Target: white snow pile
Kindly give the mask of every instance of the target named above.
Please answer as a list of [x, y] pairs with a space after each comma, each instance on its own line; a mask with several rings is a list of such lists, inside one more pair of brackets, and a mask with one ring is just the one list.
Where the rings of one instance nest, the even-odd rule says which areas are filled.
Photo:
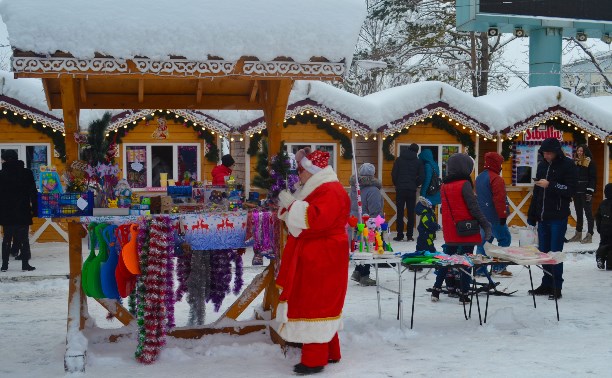
[[172, 56], [179, 56], [194, 60], [205, 60], [212, 56], [228, 60], [236, 60], [244, 56], [253, 56], [268, 62], [278, 57], [287, 57], [299, 62], [308, 62], [313, 57], [324, 57], [333, 62], [344, 61], [350, 65], [360, 29], [367, 13], [364, 0], [269, 0], [261, 1], [239, 0], [224, 1], [214, 0], [175, 0], [171, 2], [158, 0], [116, 0], [94, 1], [68, 0], [4, 0], [0, 5], [0, 13], [7, 26], [10, 44], [16, 49], [43, 54], [51, 54], [61, 51], [72, 54], [76, 58], [93, 58], [96, 53], [126, 59], [141, 56], [156, 60], [165, 60]]

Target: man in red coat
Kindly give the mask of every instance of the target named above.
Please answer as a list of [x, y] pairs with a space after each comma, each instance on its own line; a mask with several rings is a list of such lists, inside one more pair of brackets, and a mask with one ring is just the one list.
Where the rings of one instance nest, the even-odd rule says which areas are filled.
[[338, 362], [341, 358], [339, 341], [337, 332], [342, 326], [341, 314], [347, 289], [349, 258], [347, 248], [348, 243], [346, 227], [350, 211], [350, 199], [345, 189], [339, 182], [333, 168], [328, 165], [329, 153], [317, 150], [311, 153], [300, 151], [296, 154], [301, 187], [293, 196], [288, 190], [279, 194], [279, 217], [287, 224], [289, 235], [283, 253], [276, 283], [282, 291], [276, 313], [277, 331], [285, 341], [303, 343], [301, 362], [294, 366], [294, 372], [301, 374], [320, 373], [328, 362]]

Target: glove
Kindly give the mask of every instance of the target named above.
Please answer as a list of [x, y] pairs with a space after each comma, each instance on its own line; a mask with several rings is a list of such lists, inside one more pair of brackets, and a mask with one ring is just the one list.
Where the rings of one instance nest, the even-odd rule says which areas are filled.
[[500, 225], [504, 226], [505, 224], [506, 226], [506, 218], [500, 218], [500, 223], [499, 221]]
[[290, 206], [295, 200], [295, 199], [291, 193], [291, 192], [285, 189], [280, 192], [278, 196], [279, 204], [279, 206], [288, 209]]
[[527, 222], [529, 226], [535, 227], [537, 223], [537, 220], [533, 218], [528, 218], [528, 221]]
[[586, 202], [591, 202], [592, 198], [592, 194], [586, 194], [585, 197]]
[[288, 309], [288, 303], [286, 302], [279, 302], [276, 309], [276, 315], [275, 320], [279, 323], [287, 323], [288, 321], [288, 315], [287, 317]]
[[488, 241], [492, 240], [492, 234], [490, 230], [489, 231], [485, 231], [484, 241]]

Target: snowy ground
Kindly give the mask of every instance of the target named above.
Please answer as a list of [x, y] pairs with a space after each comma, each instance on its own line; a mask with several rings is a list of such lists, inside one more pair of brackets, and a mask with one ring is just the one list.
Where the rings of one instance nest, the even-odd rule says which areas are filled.
[[[572, 253], [565, 264], [565, 284], [559, 306], [561, 321], [556, 320], [554, 302], [538, 296], [536, 309], [527, 293], [529, 286], [529, 272], [521, 266], [510, 266], [515, 277], [498, 279], [501, 289], [518, 290], [512, 297], [491, 297], [487, 324], [480, 326], [475, 308], [470, 320], [463, 319], [463, 310], [457, 300], [442, 296], [440, 302], [432, 303], [425, 289], [433, 285], [434, 274], [417, 280], [414, 330], [409, 329], [413, 275], [404, 274], [405, 327], [400, 331], [397, 315], [397, 296], [382, 291], [382, 319], [378, 319], [375, 287], [361, 287], [350, 280], [344, 313], [346, 326], [340, 334], [343, 356], [341, 363], [328, 366], [320, 377], [398, 377], [406, 375], [428, 377], [466, 376], [531, 377], [609, 376], [612, 365], [612, 343], [608, 340], [612, 330], [612, 272], [596, 270], [593, 254]], [[21, 272], [19, 262], [11, 261], [9, 271], [0, 275], [0, 326], [2, 330], [2, 351], [0, 359], [0, 377], [60, 377], [64, 375], [63, 360], [65, 345], [68, 274], [67, 245], [63, 243], [34, 244], [32, 264], [38, 269], [30, 273]], [[265, 332], [241, 336], [216, 335], [197, 340], [170, 339], [158, 362], [151, 366], [140, 365], [132, 358], [137, 342], [127, 337], [116, 343], [101, 342], [102, 336], [121, 325], [117, 321], [107, 322], [103, 307], [90, 300], [89, 310], [98, 327], [87, 330], [89, 344], [86, 377], [194, 377], [211, 376], [234, 377], [282, 377], [291, 375], [293, 365], [299, 361], [299, 350], [290, 350], [285, 357]], [[250, 266], [251, 257], [248, 252], [245, 258], [245, 283], [263, 269]], [[177, 325], [185, 325], [188, 313], [187, 305], [183, 301], [176, 308]], [[398, 284], [392, 269], [381, 269], [382, 282], [390, 287]], [[395, 251], [409, 251], [414, 243], [394, 243]], [[567, 252], [586, 248], [581, 244], [567, 244]], [[208, 306], [207, 324], [219, 316]], [[542, 273], [535, 271], [534, 284], [538, 285]], [[223, 302], [227, 307], [235, 299], [231, 295]], [[251, 317], [252, 312], [247, 310], [240, 319]], [[595, 243], [585, 249], [593, 250]], [[262, 303], [259, 297], [254, 304]]]

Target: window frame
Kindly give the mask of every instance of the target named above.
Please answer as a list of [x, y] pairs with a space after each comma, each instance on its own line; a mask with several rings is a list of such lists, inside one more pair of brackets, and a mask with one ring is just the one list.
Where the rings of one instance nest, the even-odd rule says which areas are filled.
[[[441, 178], [445, 176], [444, 175], [442, 164], [442, 151], [443, 147], [459, 147], [459, 153], [464, 153], [465, 149], [463, 145], [459, 143], [418, 143], [419, 147], [419, 154], [422, 150], [422, 147], [438, 147], [438, 156], [434, 158], [436, 158]], [[412, 142], [410, 143], [396, 143], [396, 157], [399, 157], [400, 150], [402, 146], [409, 146]]]
[[[152, 167], [150, 163], [152, 161], [151, 150], [151, 146], [171, 146], [173, 157], [172, 176], [167, 178], [172, 180], [179, 181], [175, 178], [178, 174], [178, 148], [181, 147], [196, 146], [197, 164], [197, 170], [198, 176], [202, 175], [202, 147], [200, 143], [145, 143], [131, 142], [122, 144], [122, 178], [127, 179], [127, 147], [146, 147], [146, 170], [147, 168], [146, 177], [146, 188], [132, 188], [133, 191], [147, 191], [147, 189], [152, 188]], [[196, 181], [203, 181], [200, 176]]]
[[[47, 148], [47, 152], [46, 156], [47, 162], [46, 166], [54, 165], [52, 163], [51, 149], [52, 151], [51, 143], [37, 142], [24, 142], [18, 142], [16, 143], [0, 143], [0, 149], [9, 149], [16, 148], [18, 151], [18, 159], [24, 161], [24, 163], [27, 163], [26, 155], [26, 151], [27, 147], [38, 146], [44, 146]], [[35, 178], [37, 189], [39, 184], [35, 174]], [[26, 168], [30, 169], [32, 168], [25, 165]]]

